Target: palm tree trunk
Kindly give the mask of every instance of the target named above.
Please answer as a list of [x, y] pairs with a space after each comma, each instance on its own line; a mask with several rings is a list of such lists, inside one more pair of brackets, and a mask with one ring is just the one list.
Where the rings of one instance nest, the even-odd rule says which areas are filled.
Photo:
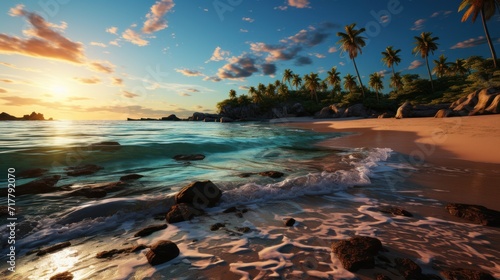
[[487, 41], [490, 49], [493, 60], [494, 68], [497, 68], [497, 59], [495, 50], [491, 40], [490, 36], [486, 22], [484, 15], [484, 6], [481, 10], [481, 17], [484, 29], [486, 36]]
[[365, 97], [364, 87], [362, 83], [361, 78], [359, 74], [359, 72], [354, 58], [352, 58], [354, 65], [357, 75], [359, 83], [360, 83], [360, 87], [362, 92], [363, 98]]
[[394, 67], [393, 65], [392, 68], [393, 78], [395, 76], [395, 72]]
[[428, 60], [428, 56], [424, 57], [426, 58], [426, 64], [429, 76], [429, 77], [431, 84], [432, 91], [434, 94], [434, 89], [432, 76], [429, 65]]

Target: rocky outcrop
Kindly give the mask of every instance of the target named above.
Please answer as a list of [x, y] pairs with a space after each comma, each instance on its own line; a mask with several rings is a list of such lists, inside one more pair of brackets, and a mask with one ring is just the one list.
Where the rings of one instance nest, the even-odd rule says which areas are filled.
[[158, 265], [169, 261], [175, 258], [179, 255], [180, 251], [176, 244], [168, 240], [161, 240], [151, 245], [150, 250], [146, 253], [146, 257], [148, 261], [151, 265]]
[[429, 279], [423, 276], [422, 274], [422, 268], [410, 259], [406, 258], [397, 258], [393, 261], [395, 261], [395, 267], [401, 274], [404, 278], [405, 279]]
[[182, 120], [175, 115], [176, 114], [172, 114], [167, 117], [162, 117], [161, 120], [164, 121], [180, 121]]
[[221, 123], [230, 123], [235, 121], [231, 118], [227, 117], [221, 117], [220, 120]]
[[150, 235], [155, 232], [158, 231], [162, 230], [167, 228], [169, 226], [166, 224], [160, 224], [156, 225], [152, 225], [145, 228], [137, 232], [134, 236], [135, 237], [144, 237]]
[[[20, 118], [16, 117], [4, 112], [0, 113], [0, 121], [11, 121], [15, 120], [28, 121], [36, 121], [45, 120], [44, 115], [40, 113], [32, 112], [32, 113], [28, 115], [24, 115], [24, 116]], [[48, 119], [51, 120], [52, 120], [52, 118]]]
[[0, 121], [19, 120], [18, 119], [18, 118], [9, 114], [5, 112], [1, 112], [3, 113], [0, 113]]
[[340, 108], [333, 104], [333, 105], [328, 106], [323, 108], [317, 113], [315, 114], [314, 118], [320, 118], [318, 119], [327, 118], [337, 118], [342, 117], [345, 111], [347, 111], [343, 108]]
[[379, 239], [363, 236], [355, 236], [345, 240], [337, 241], [332, 243], [332, 250], [342, 264], [344, 268], [352, 272], [365, 268], [374, 268], [375, 264], [375, 257], [382, 248], [382, 244]]
[[500, 89], [494, 88], [488, 88], [486, 89], [478, 90], [466, 96], [459, 99], [450, 105], [449, 109], [453, 111], [448, 116], [467, 116], [490, 114], [495, 114], [500, 113]]
[[453, 110], [449, 109], [440, 109], [435, 115], [434, 117], [437, 118], [443, 118], [455, 116]]
[[54, 187], [60, 179], [62, 177], [59, 175], [51, 175], [53, 176], [48, 176], [29, 182], [25, 184], [16, 186], [16, 195], [37, 194], [49, 193], [54, 192], [60, 189]]
[[187, 119], [190, 121], [205, 121], [206, 118], [208, 122], [210, 118], [212, 121], [212, 122], [220, 119], [220, 115], [214, 114], [209, 114], [205, 113], [195, 112], [192, 116]]
[[148, 246], [141, 244], [140, 245], [118, 249], [114, 249], [107, 251], [103, 251], [96, 254], [96, 258], [101, 259], [109, 259], [115, 256], [115, 255], [126, 254], [135, 252], [143, 250], [147, 248], [148, 248]]
[[176, 204], [183, 203], [187, 203], [192, 205], [198, 209], [203, 209], [207, 207], [214, 207], [219, 201], [222, 195], [222, 191], [214, 184], [210, 180], [205, 181], [200, 181], [194, 182], [186, 186], [180, 190], [175, 197]]
[[479, 205], [459, 204], [455, 203], [451, 203], [446, 206], [446, 208], [451, 215], [470, 221], [477, 224], [486, 225], [484, 226], [500, 227], [500, 212]]
[[197, 209], [186, 203], [182, 203], [172, 206], [166, 215], [166, 221], [171, 224], [191, 220], [193, 217], [198, 216], [204, 213], [202, 210]]
[[446, 109], [451, 105], [446, 104], [414, 105], [414, 106], [408, 101], [407, 101], [399, 107], [395, 116], [397, 119], [414, 117], [412, 118], [425, 117], [433, 117], [437, 114], [439, 110]]
[[347, 108], [343, 114], [342, 113], [342, 117], [361, 117], [366, 118], [370, 116], [369, 112], [367, 110], [364, 106], [363, 104], [356, 104]]
[[387, 118], [391, 118], [395, 117], [395, 113], [391, 112], [385, 112], [381, 114], [377, 117], [380, 119]]

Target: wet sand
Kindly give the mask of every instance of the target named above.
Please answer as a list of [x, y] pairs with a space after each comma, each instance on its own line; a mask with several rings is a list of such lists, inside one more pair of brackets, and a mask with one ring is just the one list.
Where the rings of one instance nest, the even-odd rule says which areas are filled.
[[[418, 166], [419, 171], [411, 174], [402, 173], [397, 183], [409, 183], [420, 189], [425, 196], [446, 202], [477, 204], [500, 211], [498, 200], [500, 196], [500, 135], [500, 115], [481, 116], [437, 119], [433, 118], [387, 119], [343, 119], [323, 121], [311, 120], [307, 122], [286, 124], [291, 126], [314, 130], [320, 132], [340, 132], [352, 134], [344, 137], [330, 139], [320, 144], [325, 146], [337, 148], [357, 148], [361, 147], [374, 148], [390, 148], [404, 158], [403, 160], [413, 166]], [[446, 172], [447, 175], [441, 175], [443, 170], [455, 172]]]

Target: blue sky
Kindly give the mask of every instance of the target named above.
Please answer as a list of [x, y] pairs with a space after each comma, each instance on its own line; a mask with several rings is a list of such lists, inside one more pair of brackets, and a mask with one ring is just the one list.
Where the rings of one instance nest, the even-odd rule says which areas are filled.
[[[439, 37], [439, 48], [430, 59], [437, 59], [440, 54], [447, 56], [449, 61], [474, 55], [490, 56], [489, 48], [484, 41], [484, 32], [480, 21], [460, 23], [461, 15], [457, 10], [460, 1], [400, 0], [371, 1], [367, 0], [344, 1], [340, 0], [235, 0], [191, 1], [163, 0], [159, 1], [111, 0], [106, 1], [43, 0], [39, 1], [0, 1], [0, 110], [18, 116], [36, 111], [57, 119], [124, 119], [128, 117], [159, 117], [171, 114], [186, 117], [195, 111], [214, 112], [216, 103], [227, 97], [230, 89], [235, 89], [238, 94], [246, 94], [248, 87], [281, 79], [283, 71], [288, 68], [301, 75], [317, 71], [322, 79], [331, 67], [336, 66], [343, 76], [349, 73], [355, 75], [352, 63], [339, 50], [337, 33], [347, 24], [355, 23], [368, 30], [363, 34], [369, 42], [357, 59], [359, 71], [364, 80], [373, 72], [390, 71], [381, 62], [381, 53], [389, 44], [401, 50], [402, 62], [395, 67], [397, 72], [427, 75], [421, 58], [411, 54], [415, 37], [424, 31]], [[500, 34], [500, 17], [497, 13], [488, 23], [491, 35], [498, 45]]]

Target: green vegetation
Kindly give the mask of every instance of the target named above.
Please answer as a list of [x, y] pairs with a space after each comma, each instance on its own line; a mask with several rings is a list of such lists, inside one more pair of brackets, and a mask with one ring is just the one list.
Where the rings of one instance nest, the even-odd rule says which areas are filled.
[[361, 102], [366, 107], [380, 112], [390, 110], [395, 111], [399, 105], [406, 101], [416, 104], [428, 104], [451, 103], [464, 96], [477, 90], [490, 87], [500, 87], [500, 70], [497, 66], [496, 54], [488, 32], [486, 23], [500, 8], [500, 0], [487, 0], [481, 1], [463, 0], [459, 7], [459, 11], [466, 10], [461, 21], [465, 21], [472, 16], [473, 23], [480, 14], [493, 58], [485, 59], [479, 56], [472, 56], [466, 59], [458, 59], [454, 62], [447, 61], [447, 57], [442, 53], [437, 60], [433, 60], [434, 66], [431, 73], [428, 57], [438, 49], [438, 37], [433, 37], [431, 32], [424, 32], [415, 37], [415, 45], [412, 51], [415, 55], [419, 55], [425, 60], [429, 77], [425, 79], [415, 74], [403, 74], [395, 71], [394, 66], [401, 62], [400, 50], [389, 45], [382, 53], [381, 62], [393, 71], [388, 81], [391, 91], [387, 94], [380, 93], [384, 86], [384, 76], [380, 73], [373, 73], [369, 75], [369, 85], [371, 89], [364, 86], [361, 80], [355, 58], [362, 53], [362, 48], [366, 46], [366, 38], [362, 36], [365, 28], [357, 29], [355, 23], [345, 26], [345, 32], [338, 32], [339, 44], [342, 51], [348, 53], [355, 67], [356, 77], [347, 72], [343, 77], [336, 67], [332, 67], [321, 80], [319, 73], [311, 73], [301, 76], [289, 69], [285, 70], [282, 79], [266, 85], [260, 83], [257, 87], [251, 86], [246, 94], [238, 95], [233, 89], [229, 93], [229, 98], [217, 104], [219, 114], [228, 105], [232, 107], [252, 106], [264, 115], [272, 109], [300, 103], [308, 114], [313, 114], [325, 107], [335, 103], [338, 107], [347, 107]]

